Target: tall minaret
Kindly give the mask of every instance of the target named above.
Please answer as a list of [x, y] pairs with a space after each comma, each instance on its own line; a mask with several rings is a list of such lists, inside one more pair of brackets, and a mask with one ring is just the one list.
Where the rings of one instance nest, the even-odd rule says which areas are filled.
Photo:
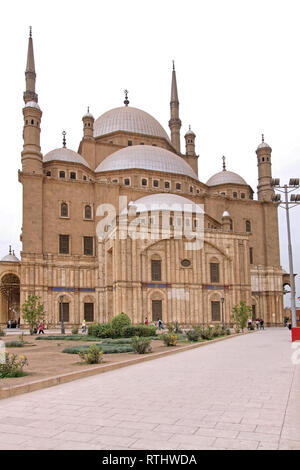
[[264, 141], [264, 134], [262, 134], [262, 143], [258, 147], [256, 151], [257, 156], [258, 172], [258, 200], [271, 201], [274, 191], [272, 184], [271, 154], [272, 150], [270, 146]]
[[[19, 180], [23, 186], [23, 212], [22, 235], [22, 259], [26, 259], [26, 254], [41, 254], [43, 249], [43, 159], [40, 144], [40, 128], [42, 112], [38, 104], [38, 97], [35, 91], [35, 82], [36, 78], [33, 52], [32, 33], [30, 28], [27, 59], [27, 64], [25, 73], [26, 81], [26, 90], [24, 94], [25, 105], [23, 109], [24, 122], [23, 135], [23, 149], [21, 154], [22, 162], [22, 170], [19, 174]], [[25, 295], [26, 288], [22, 295]]]
[[24, 173], [29, 173], [42, 174], [42, 157], [40, 143], [40, 128], [42, 112], [38, 104], [38, 96], [35, 92], [35, 85], [36, 77], [34, 59], [32, 35], [31, 26], [30, 28], [27, 58], [27, 64], [25, 73], [26, 81], [26, 90], [24, 93], [24, 99], [25, 105], [23, 109], [24, 122], [23, 135], [24, 141], [22, 155], [22, 168]]
[[38, 96], [35, 92], [35, 84], [36, 78], [35, 67], [33, 47], [32, 34], [32, 28], [30, 27], [28, 47], [27, 62], [25, 74], [26, 80], [26, 90], [24, 93], [24, 100], [25, 104], [30, 101], [38, 102]]
[[174, 147], [179, 154], [180, 152], [180, 135], [181, 121], [179, 117], [179, 104], [177, 86], [175, 66], [173, 60], [172, 83], [171, 89], [170, 114], [171, 118], [169, 122], [169, 126], [171, 131], [171, 141]]

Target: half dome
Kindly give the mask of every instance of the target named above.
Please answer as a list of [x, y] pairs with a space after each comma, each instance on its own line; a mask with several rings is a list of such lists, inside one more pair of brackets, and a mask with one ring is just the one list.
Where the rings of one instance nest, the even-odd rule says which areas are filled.
[[248, 185], [246, 181], [239, 175], [236, 173], [230, 171], [224, 170], [218, 173], [214, 175], [207, 181], [206, 185], [209, 186], [214, 186], [218, 185], [231, 184]]
[[137, 108], [126, 106], [116, 108], [109, 111], [100, 116], [94, 123], [94, 137], [97, 137], [117, 131], [122, 131], [147, 135], [163, 138], [169, 141], [169, 138], [166, 132], [157, 120], [147, 113]]
[[11, 262], [18, 263], [21, 261], [13, 254], [9, 254], [7, 255], [1, 259], [1, 262]]
[[[167, 210], [168, 211], [176, 211], [188, 213], [199, 213], [204, 214], [202, 207], [191, 200], [179, 195], [174, 194], [162, 193], [142, 197], [137, 200], [129, 202], [129, 207], [134, 207], [136, 213], [151, 212]], [[121, 214], [127, 214], [127, 209], [124, 209]]]
[[194, 179], [198, 179], [197, 176], [190, 166], [183, 159], [183, 158], [163, 148], [145, 145], [138, 145], [134, 146], [130, 146], [117, 151], [104, 159], [100, 164], [95, 171], [99, 173], [111, 171], [131, 169], [140, 169], [163, 172], [167, 173], [171, 173], [189, 176]]
[[52, 161], [60, 161], [74, 163], [81, 164], [85, 166], [90, 169], [90, 167], [86, 160], [79, 154], [69, 149], [62, 147], [64, 148], [59, 148], [51, 151], [44, 156], [43, 158], [43, 162], [46, 163]]

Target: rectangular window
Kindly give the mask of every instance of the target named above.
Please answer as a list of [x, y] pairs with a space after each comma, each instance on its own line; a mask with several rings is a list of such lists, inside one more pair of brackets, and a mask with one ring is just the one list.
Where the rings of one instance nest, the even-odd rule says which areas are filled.
[[93, 256], [93, 237], [84, 237], [84, 255]]
[[128, 146], [132, 146], [132, 141], [130, 140], [128, 140]]
[[[69, 303], [62, 303], [62, 308], [63, 318], [64, 322], [69, 322]], [[60, 323], [62, 321], [61, 316], [61, 305], [59, 302], [59, 319]]]
[[84, 317], [85, 321], [89, 322], [93, 322], [94, 320], [94, 304], [92, 303], [84, 303]]
[[75, 172], [71, 172], [70, 175], [70, 179], [74, 179], [75, 181], [76, 177], [76, 173]]
[[59, 235], [59, 253], [62, 254], [69, 254], [69, 235]]
[[161, 281], [161, 261], [159, 260], [152, 260], [151, 263], [151, 271], [152, 281]]
[[211, 303], [212, 317], [212, 321], [220, 321], [221, 316], [220, 315], [220, 302], [218, 301], [212, 301]]
[[249, 248], [250, 263], [251, 265], [254, 264], [253, 261], [253, 248]]
[[170, 183], [167, 181], [165, 181], [165, 188], [168, 189], [170, 188]]
[[219, 264], [217, 263], [210, 263], [210, 271], [211, 283], [218, 283], [219, 281]]
[[158, 180], [154, 180], [153, 182], [153, 186], [155, 187], [159, 187], [159, 181]]

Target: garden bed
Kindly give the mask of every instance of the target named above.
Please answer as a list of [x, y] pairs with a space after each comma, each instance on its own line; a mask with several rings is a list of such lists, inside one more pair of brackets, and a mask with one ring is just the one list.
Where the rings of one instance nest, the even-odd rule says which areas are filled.
[[[35, 341], [33, 337], [29, 337], [31, 341], [32, 345], [25, 344], [22, 348], [18, 347], [14, 348], [10, 347], [7, 351], [11, 354], [23, 355], [27, 357], [29, 365], [24, 370], [28, 375], [18, 378], [0, 379], [0, 388], [12, 387], [16, 385], [26, 384], [35, 381], [49, 378], [55, 376], [79, 371], [83, 368], [90, 367], [88, 368], [99, 367], [99, 365], [89, 365], [82, 363], [77, 354], [66, 354], [61, 352], [68, 347], [67, 341], [62, 338], [55, 340], [47, 340], [47, 335], [41, 340]], [[104, 365], [125, 361], [125, 362], [136, 357], [140, 357], [140, 355], [132, 352], [119, 353], [105, 354], [103, 364]], [[165, 351], [169, 349], [164, 344], [162, 340], [152, 340], [151, 345], [153, 353]], [[80, 338], [80, 341], [72, 341], [70, 346], [75, 347], [89, 346], [94, 343]], [[14, 336], [0, 338], [6, 342], [18, 341], [18, 335]], [[187, 342], [178, 342], [178, 346], [171, 348], [176, 349], [186, 346]], [[94, 342], [100, 343], [102, 339], [98, 338]]]

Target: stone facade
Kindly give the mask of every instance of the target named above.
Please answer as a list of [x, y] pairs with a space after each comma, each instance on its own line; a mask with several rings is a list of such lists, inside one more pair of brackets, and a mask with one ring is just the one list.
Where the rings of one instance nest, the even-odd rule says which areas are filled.
[[[178, 320], [182, 324], [230, 322], [232, 307], [242, 299], [253, 306], [253, 314], [262, 318], [269, 324], [281, 324], [283, 317], [283, 273], [280, 262], [277, 208], [272, 201], [273, 190], [271, 184], [271, 148], [263, 141], [257, 149], [258, 181], [258, 200], [253, 200], [253, 189], [238, 175], [224, 169], [212, 178], [213, 184], [200, 182], [198, 178], [198, 157], [195, 152], [195, 135], [191, 129], [185, 134], [186, 154], [180, 152], [180, 131], [179, 106], [175, 68], [172, 73], [171, 110], [170, 120], [171, 140], [156, 120], [142, 111], [132, 108], [125, 102], [125, 112], [120, 109], [112, 110], [95, 121], [89, 110], [83, 118], [83, 136], [77, 153], [67, 149], [65, 141], [62, 148], [43, 156], [40, 146], [40, 138], [42, 113], [37, 102], [32, 38], [30, 36], [27, 61], [24, 118], [24, 145], [22, 153], [22, 170], [18, 176], [23, 188], [22, 261], [14, 260], [0, 262], [0, 323], [5, 323], [11, 315], [4, 292], [5, 277], [6, 273], [14, 273], [20, 281], [20, 304], [33, 292], [44, 301], [49, 326], [59, 324], [59, 299], [62, 294], [66, 323], [70, 325], [80, 324], [82, 320], [106, 322], [122, 311], [128, 314], [134, 323], [156, 320], [160, 315], [165, 322]], [[129, 237], [119, 240], [119, 224], [109, 226], [105, 238], [98, 238], [97, 226], [105, 218], [98, 210], [102, 204], [112, 204], [116, 209], [116, 221], [120, 215], [120, 197], [127, 209], [134, 202], [151, 195], [156, 198], [160, 195], [176, 195], [204, 208], [203, 248], [189, 253], [185, 248], [186, 239], [175, 239], [172, 230], [169, 238], [165, 239], [159, 226], [160, 240], [134, 240]], [[112, 167], [101, 172], [101, 164], [118, 151], [124, 166], [116, 168]], [[156, 152], [161, 163], [155, 165], [142, 156], [150, 150]], [[153, 260], [159, 267], [159, 280], [153, 276]], [[94, 130], [104, 125], [109, 131], [100, 135]], [[131, 148], [140, 148], [139, 158], [134, 157]], [[171, 213], [170, 226], [174, 229], [175, 213]], [[171, 161], [171, 167], [165, 168], [165, 156]]]

